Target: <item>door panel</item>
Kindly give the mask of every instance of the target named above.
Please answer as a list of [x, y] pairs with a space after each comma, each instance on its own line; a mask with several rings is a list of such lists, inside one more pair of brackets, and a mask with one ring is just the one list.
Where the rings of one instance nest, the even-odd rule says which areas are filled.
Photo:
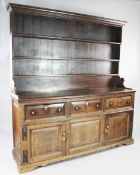
[[107, 131], [106, 136], [107, 134], [107, 143], [113, 142], [115, 141], [119, 141], [121, 140], [129, 137], [129, 129], [130, 113], [128, 112], [123, 112], [125, 113], [121, 113], [108, 115], [107, 120], [107, 126], [108, 124], [107, 128], [109, 128], [105, 131]]
[[79, 119], [71, 120], [69, 124], [69, 137], [68, 154], [72, 154], [84, 151], [89, 150], [93, 148], [102, 144], [104, 139], [104, 118], [102, 117], [88, 117], [90, 118]]
[[65, 132], [65, 122], [59, 122], [57, 123], [46, 124], [40, 125], [30, 126], [30, 147], [30, 163], [39, 161], [43, 160], [47, 160], [57, 158], [65, 155], [65, 139], [61, 136], [63, 136], [63, 132]]

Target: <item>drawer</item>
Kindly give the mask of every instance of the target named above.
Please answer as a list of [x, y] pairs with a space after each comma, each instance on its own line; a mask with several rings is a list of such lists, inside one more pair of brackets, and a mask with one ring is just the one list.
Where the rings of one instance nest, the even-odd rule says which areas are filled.
[[132, 96], [123, 96], [125, 97], [121, 97], [120, 103], [121, 107], [133, 106], [132, 105]]
[[113, 98], [110, 98], [106, 99], [105, 104], [105, 108], [107, 109], [118, 108], [119, 106], [119, 98], [117, 97]]
[[93, 112], [98, 111], [102, 109], [102, 102], [101, 100], [97, 100], [95, 101], [85, 101], [71, 102], [71, 114], [75, 114], [87, 112]]
[[132, 96], [122, 96], [124, 97], [120, 97], [110, 98], [106, 99], [105, 104], [105, 108], [108, 109], [118, 108], [130, 106], [132, 105]]
[[25, 107], [25, 111], [26, 119], [41, 118], [50, 117], [54, 117], [61, 116], [65, 114], [65, 104], [63, 103], [59, 103], [61, 104], [51, 104], [35, 105], [27, 106]]

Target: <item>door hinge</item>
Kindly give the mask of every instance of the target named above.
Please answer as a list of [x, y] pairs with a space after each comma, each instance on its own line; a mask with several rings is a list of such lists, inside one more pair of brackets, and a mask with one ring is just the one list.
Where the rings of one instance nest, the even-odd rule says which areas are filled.
[[23, 164], [29, 163], [28, 162], [28, 150], [23, 150]]
[[28, 140], [27, 139], [27, 127], [22, 127], [22, 141]]

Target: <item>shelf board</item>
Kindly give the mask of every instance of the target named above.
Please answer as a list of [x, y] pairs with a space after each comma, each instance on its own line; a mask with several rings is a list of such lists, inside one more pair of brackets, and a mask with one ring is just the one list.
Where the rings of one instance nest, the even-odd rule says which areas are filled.
[[94, 40], [84, 39], [76, 38], [62, 37], [49, 36], [45, 35], [41, 35], [27, 34], [13, 34], [13, 37], [29, 38], [44, 39], [58, 40], [67, 41], [69, 41], [81, 42], [90, 43], [95, 43], [104, 44], [108, 44], [121, 45], [121, 43], [117, 42], [103, 41]]
[[59, 74], [61, 75], [55, 74], [57, 75], [13, 75], [13, 78], [25, 78], [40, 77], [60, 77], [63, 76], [61, 77], [70, 76], [118, 76], [118, 74], [67, 74], [63, 75], [65, 74]]
[[98, 61], [113, 62], [118, 62], [121, 60], [117, 59], [101, 59], [87, 58], [50, 58], [36, 57], [32, 58], [34, 57], [30, 58], [32, 57], [21, 57], [15, 56], [17, 57], [13, 57], [13, 60], [21, 60], [19, 59], [24, 60], [59, 60], [74, 61]]

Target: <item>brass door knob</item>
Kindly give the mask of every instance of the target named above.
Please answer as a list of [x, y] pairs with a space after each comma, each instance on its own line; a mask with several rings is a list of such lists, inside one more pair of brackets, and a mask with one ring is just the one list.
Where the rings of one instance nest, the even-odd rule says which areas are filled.
[[62, 139], [63, 142], [66, 141], [66, 137], [63, 136]]
[[113, 104], [113, 102], [110, 102], [109, 105], [112, 106]]
[[64, 132], [62, 132], [62, 136], [66, 136], [66, 133]]
[[64, 132], [66, 131], [62, 132], [62, 140], [63, 142], [66, 141], [66, 132]]

